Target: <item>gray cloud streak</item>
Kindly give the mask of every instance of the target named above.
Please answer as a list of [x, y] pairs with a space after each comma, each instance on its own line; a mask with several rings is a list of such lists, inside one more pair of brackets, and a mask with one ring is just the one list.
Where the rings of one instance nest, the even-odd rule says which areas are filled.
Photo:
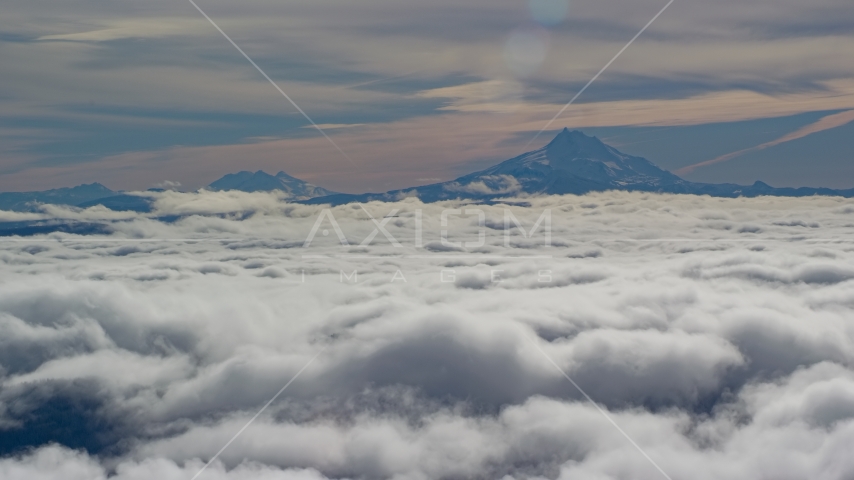
[[675, 173], [683, 175], [692, 173], [696, 169], [711, 165], [728, 161], [748, 153], [762, 150], [787, 142], [799, 139], [815, 133], [834, 128], [839, 127], [854, 121], [854, 110], [846, 111], [826, 116], [815, 122], [774, 140], [749, 148], [741, 150], [720, 156], [713, 159], [701, 162], [678, 169]]

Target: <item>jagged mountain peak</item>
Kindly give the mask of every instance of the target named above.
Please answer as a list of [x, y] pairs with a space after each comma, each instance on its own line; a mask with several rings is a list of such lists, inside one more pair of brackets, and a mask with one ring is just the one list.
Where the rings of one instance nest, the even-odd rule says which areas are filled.
[[512, 177], [518, 182], [520, 192], [531, 194], [542, 193], [553, 194], [574, 193], [615, 188], [632, 188], [652, 190], [665, 185], [677, 184], [684, 181], [675, 175], [659, 168], [645, 159], [624, 154], [593, 136], [589, 136], [580, 131], [564, 129], [544, 147], [524, 154], [482, 171], [473, 173], [458, 179], [454, 182], [463, 185], [479, 182], [491, 185], [500, 177], [506, 179], [500, 184], [507, 184], [506, 177]]
[[577, 159], [584, 159], [605, 162], [615, 162], [620, 163], [632, 157], [623, 153], [604, 143], [598, 137], [589, 136], [578, 130], [570, 131], [565, 127], [557, 136], [542, 149], [549, 160], [558, 164]]
[[586, 155], [605, 156], [613, 154], [610, 148], [594, 136], [589, 136], [578, 130], [571, 130], [564, 128], [555, 138], [544, 147], [547, 152], [554, 155]]

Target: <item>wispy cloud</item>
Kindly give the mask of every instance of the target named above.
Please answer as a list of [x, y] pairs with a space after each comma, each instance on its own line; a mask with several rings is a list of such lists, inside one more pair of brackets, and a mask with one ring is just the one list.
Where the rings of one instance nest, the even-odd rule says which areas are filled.
[[[327, 123], [325, 124], [317, 124], [317, 127], [321, 128], [325, 130], [350, 128], [357, 127], [365, 125], [364, 123], [346, 124], [341, 124]], [[313, 125], [306, 125], [300, 128], [310, 129], [314, 129], [316, 127]]]
[[[178, 180], [187, 188], [198, 188], [235, 169], [281, 170], [332, 190], [346, 192], [383, 191], [411, 186], [421, 178], [449, 180], [462, 173], [515, 156], [528, 138], [520, 139], [518, 132], [536, 132], [562, 105], [548, 103], [524, 106], [500, 114], [486, 85], [480, 83], [430, 93], [448, 95], [453, 111], [386, 122], [371, 123], [355, 128], [334, 129], [336, 141], [356, 158], [365, 159], [358, 169], [343, 163], [320, 136], [297, 138], [257, 138], [253, 141], [219, 146], [185, 146], [112, 155], [85, 164], [48, 166], [29, 169], [0, 177], [0, 188], [13, 188], [21, 183], [47, 188], [97, 180], [114, 189], [145, 188], [166, 178]], [[567, 111], [557, 124], [571, 128], [620, 126], [680, 126], [787, 116], [813, 110], [854, 109], [854, 82], [834, 82], [825, 85], [827, 91], [820, 96], [803, 93], [774, 96], [745, 91], [729, 91], [671, 100], [634, 100], [582, 103]], [[203, 172], [199, 172], [199, 164], [207, 165]], [[234, 158], [242, 159], [235, 167]]]
[[[286, 4], [262, 1], [236, 10], [223, 0], [206, 0], [202, 5], [277, 83], [339, 141], [380, 147], [352, 154], [377, 165], [370, 184], [354, 178], [350, 190], [405, 186], [417, 178], [446, 178], [454, 173], [412, 154], [424, 146], [445, 164], [498, 160], [517, 154], [523, 143], [510, 145], [521, 132], [537, 132], [661, 6], [661, 0], [642, 0], [615, 12], [604, 4], [574, 5], [563, 25], [549, 27], [546, 55], [540, 69], [529, 77], [518, 77], [503, 54], [511, 31], [533, 20], [527, 2], [474, 0], [419, 3], [370, 0], [329, 10], [330, 0], [295, 0]], [[307, 137], [303, 120], [270, 99], [270, 88], [222, 43], [213, 29], [189, 9], [168, 2], [140, 11], [105, 9], [96, 0], [69, 0], [45, 10], [30, 2], [18, 2], [3, 11], [7, 27], [2, 43], [0, 126], [43, 125], [47, 136], [76, 136], [66, 142], [44, 141], [29, 145], [0, 144], [0, 157], [22, 159], [27, 176], [0, 178], [0, 189], [55, 187], [113, 170], [118, 188], [132, 188], [148, 167], [144, 161], [115, 170], [108, 157], [132, 153], [173, 159], [157, 165], [163, 175], [191, 186], [208, 173], [197, 166], [184, 169], [185, 146], [234, 144], [264, 136], [297, 137], [267, 150], [275, 152], [258, 163], [282, 162], [282, 148], [324, 164], [340, 154]], [[554, 127], [693, 125], [854, 108], [853, 67], [843, 60], [854, 54], [854, 37], [844, 34], [848, 0], [821, 0], [821, 9], [790, 2], [759, 0], [748, 9], [735, 0], [722, 0], [714, 5], [697, 4], [686, 10], [672, 7], [582, 96]], [[214, 118], [246, 130], [232, 140], [216, 135], [188, 142], [197, 124], [140, 133], [133, 125], [112, 123], [106, 115], [160, 122]], [[70, 170], [49, 180], [38, 168], [61, 164]], [[231, 156], [218, 174], [243, 168], [244, 157]], [[775, 39], [772, 43], [745, 24], [773, 28]], [[274, 115], [268, 122], [245, 122], [245, 115]], [[86, 120], [57, 125], [59, 116]], [[78, 160], [56, 160], [59, 149]], [[309, 175], [330, 175], [327, 171], [312, 170]], [[810, 24], [809, 32], [791, 26]]]
[[766, 143], [720, 156], [713, 159], [701, 162], [681, 168], [674, 172], [680, 175], [691, 174], [696, 169], [728, 161], [748, 153], [762, 150], [787, 142], [802, 138], [815, 133], [830, 129], [839, 127], [854, 121], [854, 110], [849, 110], [843, 112], [826, 116], [815, 122], [799, 129], [784, 136]]
[[37, 38], [38, 41], [66, 41], [89, 42], [104, 42], [123, 39], [140, 38], [150, 39], [177, 36], [196, 35], [204, 33], [204, 26], [195, 20], [187, 18], [183, 19], [171, 17], [149, 17], [151, 18], [118, 19], [107, 22], [103, 25], [92, 29], [78, 32], [44, 35]]

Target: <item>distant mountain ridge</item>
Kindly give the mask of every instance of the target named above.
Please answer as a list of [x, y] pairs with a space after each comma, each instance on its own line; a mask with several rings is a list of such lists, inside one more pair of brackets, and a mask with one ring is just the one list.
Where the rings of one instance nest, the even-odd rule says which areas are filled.
[[[128, 211], [147, 212], [151, 210], [152, 200], [148, 197], [135, 194], [114, 191], [99, 183], [94, 183], [41, 191], [0, 193], [0, 210], [15, 211], [38, 211], [40, 205], [45, 204], [64, 205], [85, 208], [100, 205], [119, 211]], [[282, 171], [273, 176], [259, 170], [255, 172], [243, 171], [226, 175], [210, 184], [207, 188], [214, 191], [235, 190], [247, 192], [268, 191], [283, 191], [295, 200], [304, 200], [320, 196], [338, 195], [337, 193], [309, 183], [291, 176]], [[150, 191], [162, 191], [157, 188]]]
[[278, 190], [286, 192], [292, 197], [300, 200], [322, 196], [336, 195], [337, 193], [309, 183], [291, 176], [282, 171], [273, 176], [260, 170], [255, 172], [243, 171], [232, 174], [228, 174], [210, 184], [208, 188], [212, 190], [236, 190], [248, 192], [267, 191], [274, 191]]
[[21, 192], [10, 192], [0, 193], [0, 210], [15, 211], [32, 211], [37, 210], [39, 204], [77, 205], [82, 203], [115, 195], [117, 193], [99, 183], [92, 183], [71, 187], [67, 187], [43, 191]]
[[[748, 186], [732, 184], [710, 184], [690, 182], [660, 168], [645, 158], [624, 154], [593, 136], [588, 136], [581, 132], [564, 129], [546, 146], [510, 159], [488, 168], [445, 182], [380, 193], [350, 194], [336, 193], [291, 176], [281, 171], [274, 176], [262, 171], [243, 171], [223, 176], [206, 187], [214, 191], [237, 190], [246, 192], [279, 191], [287, 193], [290, 199], [301, 203], [338, 205], [352, 202], [395, 201], [408, 197], [417, 197], [425, 202], [457, 199], [479, 201], [492, 201], [517, 196], [563, 194], [582, 194], [594, 191], [614, 190], [703, 195], [722, 197], [752, 197], [764, 195], [789, 196], [810, 196], [814, 195], [854, 197], [854, 189], [838, 190], [823, 188], [776, 188], [758, 181]], [[116, 210], [150, 211], [152, 202], [150, 197], [113, 191], [98, 183], [36, 192], [0, 193], [0, 210], [34, 211], [41, 204], [59, 204], [86, 207], [100, 205]]]

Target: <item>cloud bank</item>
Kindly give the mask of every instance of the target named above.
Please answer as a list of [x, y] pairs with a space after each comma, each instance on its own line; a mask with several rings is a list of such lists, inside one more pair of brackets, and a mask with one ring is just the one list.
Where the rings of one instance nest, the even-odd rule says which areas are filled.
[[[321, 356], [198, 478], [221, 479], [421, 479], [444, 478], [564, 479], [664, 478], [550, 362], [550, 358], [586, 392], [673, 479], [850, 478], [854, 468], [849, 452], [854, 438], [854, 331], [849, 324], [854, 306], [854, 264], [850, 234], [854, 224], [854, 200], [827, 197], [730, 199], [618, 192], [514, 200], [511, 205], [422, 204], [413, 198], [387, 204], [347, 205], [329, 209], [309, 248], [302, 246], [326, 207], [290, 204], [273, 194], [231, 192], [158, 192], [153, 213], [116, 215], [101, 209], [50, 208], [35, 217], [106, 224], [109, 234], [92, 236], [62, 234], [0, 240], [0, 477], [11, 479], [189, 479], [317, 352]], [[551, 247], [533, 226], [547, 209], [551, 212]], [[335, 219], [349, 245], [343, 247], [328, 218]], [[505, 235], [507, 212], [522, 225]]]

